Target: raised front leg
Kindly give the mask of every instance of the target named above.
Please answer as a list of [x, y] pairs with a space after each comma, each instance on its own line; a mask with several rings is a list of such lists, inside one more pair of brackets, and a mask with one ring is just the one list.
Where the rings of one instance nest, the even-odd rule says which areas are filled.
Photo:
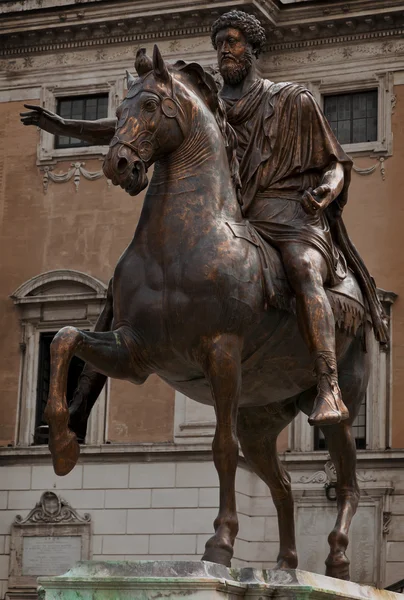
[[[87, 363], [84, 367], [82, 372], [78, 380], [77, 386], [72, 399], [69, 405], [69, 410], [70, 416], [69, 427], [76, 435], [80, 444], [85, 442], [88, 420], [92, 409], [107, 380], [106, 376], [96, 371], [92, 365]], [[106, 332], [111, 330], [113, 318], [113, 280], [112, 277], [109, 283], [106, 301], [104, 307], [99, 316], [94, 329], [95, 332]]]
[[238, 532], [238, 521], [236, 508], [235, 487], [235, 478], [238, 460], [237, 417], [239, 399], [241, 387], [241, 340], [235, 336], [224, 335], [212, 343], [208, 353], [205, 373], [210, 385], [214, 402], [217, 421], [215, 434], [212, 447], [214, 463], [218, 473], [220, 488], [220, 502], [218, 515], [214, 522], [215, 535], [207, 541], [202, 560], [230, 566], [235, 539]]
[[79, 457], [79, 447], [76, 436], [68, 427], [69, 419], [69, 411], [66, 400], [66, 390], [68, 370], [71, 359], [75, 354], [90, 364], [101, 374], [120, 379], [129, 379], [137, 383], [143, 383], [147, 377], [149, 373], [138, 367], [141, 350], [136, 343], [132, 330], [127, 327], [122, 327], [115, 331], [104, 333], [98, 332], [90, 333], [81, 331], [73, 327], [65, 327], [57, 333], [51, 345], [51, 365], [49, 397], [45, 411], [45, 417], [49, 425], [49, 446], [52, 456], [54, 469], [57, 475], [65, 475], [73, 469]]

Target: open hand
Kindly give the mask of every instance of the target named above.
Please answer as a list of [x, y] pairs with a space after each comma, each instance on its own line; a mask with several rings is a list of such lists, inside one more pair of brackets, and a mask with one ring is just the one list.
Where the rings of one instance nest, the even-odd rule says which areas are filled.
[[21, 121], [24, 125], [32, 125], [37, 126], [43, 128], [45, 124], [50, 122], [55, 123], [60, 123], [61, 119], [58, 115], [40, 106], [23, 104], [25, 108], [32, 109], [28, 112], [24, 112], [20, 113]]
[[325, 184], [318, 187], [314, 190], [310, 188], [304, 192], [302, 199], [302, 205], [306, 213], [311, 215], [315, 215], [320, 213], [331, 203], [334, 198], [333, 197], [331, 186]]

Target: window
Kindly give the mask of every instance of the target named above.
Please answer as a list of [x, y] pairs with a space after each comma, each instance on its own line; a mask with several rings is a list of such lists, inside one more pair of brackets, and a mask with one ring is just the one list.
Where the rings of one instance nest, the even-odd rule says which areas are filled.
[[[19, 407], [17, 427], [17, 445], [28, 447], [47, 443], [49, 429], [43, 419], [43, 413], [49, 392], [50, 360], [50, 344], [56, 332], [65, 325], [73, 325], [83, 330], [92, 331], [105, 300], [108, 286], [88, 274], [66, 269], [47, 272], [36, 276], [21, 285], [12, 296], [19, 313], [21, 325], [21, 372], [19, 396]], [[98, 445], [104, 443], [105, 437], [108, 386], [105, 386], [91, 414], [85, 443]], [[78, 358], [74, 357], [70, 364], [66, 395], [68, 402], [72, 397], [84, 363]]]
[[378, 129], [378, 90], [369, 90], [367, 91], [324, 96], [324, 112], [336, 137], [341, 144], [356, 144], [377, 141]]
[[[67, 97], [57, 99], [57, 114], [66, 119], [83, 120], [95, 120], [108, 117], [108, 94], [94, 94], [94, 95]], [[61, 136], [55, 136], [55, 148], [75, 148], [91, 145], [76, 138]]]
[[[39, 351], [38, 366], [35, 425], [34, 444], [48, 444], [48, 425], [44, 419], [44, 412], [49, 394], [50, 372], [50, 345], [57, 331], [53, 332], [41, 332], [39, 338]], [[68, 405], [72, 399], [77, 385], [78, 379], [83, 369], [85, 363], [79, 358], [74, 356], [70, 363], [68, 375], [66, 395]]]
[[370, 70], [366, 72], [347, 73], [346, 75], [329, 73], [318, 81], [309, 81], [307, 85], [328, 119], [335, 134], [346, 153], [352, 157], [356, 155], [383, 156], [391, 156], [393, 149], [393, 140], [391, 120], [394, 95], [394, 74], [388, 71], [375, 73]]
[[[77, 118], [81, 119], [92, 118], [114, 118], [116, 111], [124, 96], [125, 78], [122, 73], [118, 78], [106, 79], [105, 73], [102, 71], [89, 75], [85, 82], [81, 80], [66, 82], [62, 81], [54, 85], [42, 85], [40, 92], [40, 105], [55, 113], [63, 114], [64, 118]], [[61, 136], [57, 141], [53, 134], [41, 129], [39, 133], [39, 142], [37, 146], [37, 165], [42, 167], [53, 165], [60, 160], [68, 160], [82, 158], [101, 158], [107, 154], [109, 145], [89, 145], [81, 142], [76, 139], [71, 140], [66, 136]], [[84, 104], [80, 109], [72, 106], [72, 101], [83, 100], [90, 100], [96, 98], [106, 98], [87, 108], [87, 116]], [[71, 105], [67, 104], [64, 106], [65, 100]], [[106, 101], [106, 107], [103, 106]]]

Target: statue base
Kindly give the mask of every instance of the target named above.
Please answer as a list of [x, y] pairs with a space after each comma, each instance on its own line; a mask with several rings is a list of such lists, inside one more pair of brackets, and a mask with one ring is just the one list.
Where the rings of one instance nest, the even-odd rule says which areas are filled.
[[401, 600], [403, 595], [299, 570], [256, 570], [251, 568], [231, 569], [210, 562], [160, 561], [117, 562], [105, 561], [82, 561], [61, 577], [40, 577], [38, 594], [39, 600], [155, 600], [163, 598], [167, 600], [235, 600], [240, 598], [262, 600], [276, 596], [279, 600], [330, 600], [331, 598], [359, 600]]

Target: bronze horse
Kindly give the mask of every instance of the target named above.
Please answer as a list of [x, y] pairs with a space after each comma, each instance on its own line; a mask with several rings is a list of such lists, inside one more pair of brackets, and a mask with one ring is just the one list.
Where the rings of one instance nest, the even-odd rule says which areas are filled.
[[[180, 62], [169, 69], [155, 46], [153, 62], [145, 56], [137, 64], [139, 79], [128, 74], [128, 95], [117, 111], [118, 125], [104, 164], [105, 175], [134, 196], [147, 186], [147, 168], [155, 165], [135, 235], [116, 266], [105, 309], [93, 334], [68, 326], [60, 330], [51, 345], [51, 382], [46, 414], [50, 427], [50, 447], [56, 474], [67, 474], [78, 460], [79, 447], [75, 433], [74, 415], [88, 416], [91, 404], [108, 376], [142, 384], [152, 372], [195, 401], [213, 405], [218, 419], [213, 444], [213, 457], [220, 481], [220, 506], [213, 537], [207, 542], [203, 559], [229, 566], [238, 529], [235, 493], [235, 481], [239, 443], [250, 466], [269, 487], [278, 513], [280, 543], [277, 568], [297, 568], [291, 482], [276, 453], [276, 439], [301, 409], [309, 415], [317, 392], [308, 351], [299, 333], [291, 295], [281, 268], [277, 251], [269, 248], [266, 253], [244, 219], [237, 195], [237, 165], [234, 159], [234, 139], [227, 124], [214, 80], [199, 65]], [[356, 453], [351, 427], [366, 391], [370, 363], [363, 344], [368, 329], [362, 296], [352, 275], [342, 287], [329, 293], [337, 321], [337, 350], [340, 387], [351, 418], [323, 429], [337, 473], [338, 518], [329, 538], [330, 552], [326, 562], [328, 575], [349, 579], [349, 562], [345, 554], [351, 520], [358, 506], [359, 494], [355, 471]], [[68, 366], [74, 354], [87, 361], [87, 374], [77, 392], [69, 429], [69, 411], [65, 397]], [[268, 266], [277, 270], [278, 292], [268, 301], [263, 273]]]

